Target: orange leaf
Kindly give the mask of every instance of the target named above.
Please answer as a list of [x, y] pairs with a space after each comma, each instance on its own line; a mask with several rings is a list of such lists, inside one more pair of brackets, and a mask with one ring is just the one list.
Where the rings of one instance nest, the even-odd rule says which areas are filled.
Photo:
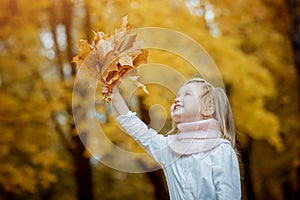
[[93, 49], [93, 47], [92, 46], [88, 44], [87, 40], [79, 40], [78, 45], [79, 52], [77, 56], [73, 57], [72, 63], [76, 63], [76, 68], [79, 68], [81, 65], [83, 61], [89, 54]]
[[133, 61], [134, 66], [138, 66], [142, 64], [146, 64], [147, 63], [148, 51], [143, 49], [142, 48], [141, 52]]
[[122, 57], [119, 59], [119, 62], [121, 66], [128, 65], [133, 67], [133, 60], [131, 56], [127, 55]]

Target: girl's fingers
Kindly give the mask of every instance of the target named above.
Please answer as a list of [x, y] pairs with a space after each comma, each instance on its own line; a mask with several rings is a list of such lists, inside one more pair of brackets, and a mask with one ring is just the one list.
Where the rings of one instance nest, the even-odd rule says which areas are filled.
[[106, 94], [110, 92], [109, 91], [108, 89], [102, 89], [101, 93], [102, 91], [102, 94]]
[[104, 89], [101, 90], [102, 94], [108, 93], [108, 90]]
[[102, 91], [101, 89], [102, 94], [106, 94], [109, 93], [109, 88], [107, 84], [103, 84], [102, 87]]
[[102, 86], [102, 87], [101, 91], [103, 95], [106, 94], [111, 94], [112, 93], [114, 88], [117, 88], [115, 87], [112, 88], [112, 86], [104, 83]]

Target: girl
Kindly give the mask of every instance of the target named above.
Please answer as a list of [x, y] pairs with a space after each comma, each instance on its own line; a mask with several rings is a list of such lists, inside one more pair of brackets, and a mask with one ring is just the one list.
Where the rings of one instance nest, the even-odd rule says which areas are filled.
[[[241, 198], [241, 193], [239, 167], [237, 156], [235, 152], [235, 131], [232, 114], [228, 99], [222, 89], [214, 87], [203, 79], [199, 78], [195, 78], [186, 82], [180, 89], [170, 109], [174, 127], [172, 131], [177, 134], [169, 135], [166, 137], [147, 127], [134, 113], [130, 111], [124, 100], [120, 94], [118, 88], [114, 87], [111, 97], [113, 106], [118, 116], [117, 120], [122, 126], [163, 168], [165, 174], [170, 195], [171, 200], [192, 200], [196, 199], [211, 200], [217, 199], [228, 200], [235, 200]], [[103, 84], [102, 91], [103, 94], [108, 93], [108, 87]]]

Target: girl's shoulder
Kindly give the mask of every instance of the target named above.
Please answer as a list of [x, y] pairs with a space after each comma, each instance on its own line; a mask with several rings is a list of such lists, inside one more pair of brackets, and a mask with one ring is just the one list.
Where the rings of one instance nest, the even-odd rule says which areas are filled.
[[221, 143], [213, 149], [212, 148], [212, 152], [216, 153], [217, 154], [231, 153], [235, 153], [233, 148], [230, 142], [229, 141], [224, 139], [224, 142]]
[[220, 161], [225, 162], [229, 160], [233, 160], [233, 161], [237, 160], [237, 155], [235, 151], [229, 141], [228, 143], [224, 142], [224, 143], [222, 143], [216, 147], [210, 152], [210, 156], [212, 160], [216, 160]]

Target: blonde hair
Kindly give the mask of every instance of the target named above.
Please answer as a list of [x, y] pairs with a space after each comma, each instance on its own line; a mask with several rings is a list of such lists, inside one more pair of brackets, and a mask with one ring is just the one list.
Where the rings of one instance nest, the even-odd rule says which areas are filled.
[[[203, 91], [198, 98], [200, 103], [202, 117], [203, 119], [214, 118], [219, 122], [220, 129], [222, 133], [222, 137], [228, 140], [235, 149], [235, 129], [232, 111], [230, 105], [229, 101], [226, 95], [224, 90], [221, 88], [217, 88], [213, 86], [205, 80], [201, 78], [193, 78], [189, 80], [183, 85], [186, 85], [192, 83], [200, 83]], [[175, 132], [177, 123], [173, 122], [173, 128], [170, 132]]]

